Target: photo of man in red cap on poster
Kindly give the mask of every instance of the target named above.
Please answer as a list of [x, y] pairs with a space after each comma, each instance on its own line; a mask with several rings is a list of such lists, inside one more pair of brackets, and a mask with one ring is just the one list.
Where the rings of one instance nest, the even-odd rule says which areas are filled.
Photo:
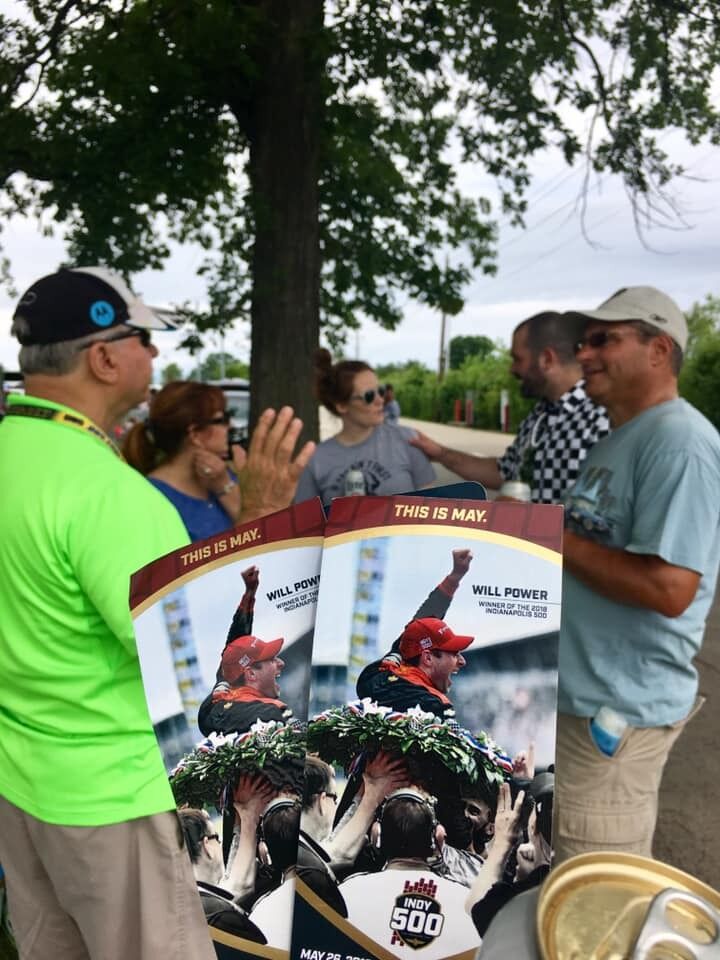
[[255, 597], [259, 583], [259, 570], [253, 566], [241, 572], [246, 589], [233, 618], [222, 655], [216, 685], [200, 707], [198, 721], [199, 730], [206, 736], [212, 733], [241, 733], [247, 731], [257, 720], [285, 722], [292, 716], [292, 709], [280, 699], [279, 678], [286, 663], [278, 656], [284, 642], [283, 638], [264, 641], [252, 634]]
[[433, 590], [383, 658], [367, 665], [358, 678], [357, 693], [360, 698], [369, 698], [378, 704], [402, 712], [416, 706], [443, 719], [455, 719], [455, 711], [447, 694], [452, 684], [452, 677], [466, 664], [461, 652], [472, 644], [474, 637], [455, 634], [443, 619], [462, 578], [468, 573], [473, 553], [468, 549], [452, 550], [452, 569], [439, 585]]
[[466, 663], [461, 652], [472, 644], [475, 637], [455, 634], [444, 620], [433, 617], [413, 619], [406, 627], [390, 653], [364, 670], [358, 681], [357, 690], [360, 697], [369, 697], [380, 705], [402, 712], [416, 706], [443, 719], [454, 718], [455, 712], [448, 695], [453, 677]]

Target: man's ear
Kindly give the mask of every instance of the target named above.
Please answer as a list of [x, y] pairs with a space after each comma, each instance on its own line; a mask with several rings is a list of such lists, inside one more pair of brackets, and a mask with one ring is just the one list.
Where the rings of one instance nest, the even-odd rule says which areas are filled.
[[119, 374], [119, 367], [114, 353], [111, 347], [101, 341], [92, 344], [83, 351], [85, 355], [88, 369], [94, 378], [104, 384], [112, 385], [117, 382]]
[[196, 446], [200, 446], [201, 442], [199, 436], [199, 432], [202, 429], [195, 424], [192, 424], [187, 427], [186, 434], [191, 445]]
[[422, 667], [429, 667], [432, 662], [432, 652], [429, 648], [425, 650], [421, 651], [419, 665]]
[[552, 347], [548, 346], [540, 350], [538, 357], [538, 364], [541, 370], [545, 372], [557, 364], [558, 358], [556, 351]]
[[674, 348], [674, 342], [670, 336], [664, 333], [653, 337], [650, 341], [651, 349], [650, 351], [651, 363], [654, 366], [665, 363], [670, 363]]

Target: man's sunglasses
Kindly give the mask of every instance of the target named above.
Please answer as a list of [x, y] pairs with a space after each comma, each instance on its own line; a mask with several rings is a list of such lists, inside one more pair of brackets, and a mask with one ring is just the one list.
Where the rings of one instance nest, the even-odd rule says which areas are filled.
[[598, 349], [605, 347], [609, 343], [620, 343], [624, 338], [623, 332], [599, 330], [587, 335], [575, 343], [575, 354], [587, 347]]
[[109, 337], [91, 341], [79, 348], [81, 350], [86, 349], [97, 343], [108, 343], [115, 342], [134, 337], [138, 338], [145, 349], [151, 347], [151, 332], [147, 329], [138, 327], [134, 327], [129, 329], [121, 331]]
[[205, 835], [205, 839], [214, 840], [220, 842], [220, 837], [218, 833], [215, 833], [211, 834], [207, 834]]
[[364, 393], [352, 395], [350, 399], [357, 400], [362, 400], [367, 406], [374, 402], [376, 396], [384, 397], [386, 390], [384, 386], [379, 386], [378, 388], [366, 390]]

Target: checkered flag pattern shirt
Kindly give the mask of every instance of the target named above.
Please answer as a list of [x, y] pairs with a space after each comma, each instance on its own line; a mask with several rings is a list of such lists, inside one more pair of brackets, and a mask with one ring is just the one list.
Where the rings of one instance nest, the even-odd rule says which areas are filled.
[[575, 482], [581, 465], [590, 448], [601, 438], [610, 432], [610, 425], [605, 409], [594, 404], [587, 395], [582, 379], [556, 402], [541, 400], [522, 422], [515, 440], [498, 461], [498, 469], [505, 480], [519, 479], [526, 456], [532, 456], [531, 498], [534, 503], [562, 503], [567, 491]]

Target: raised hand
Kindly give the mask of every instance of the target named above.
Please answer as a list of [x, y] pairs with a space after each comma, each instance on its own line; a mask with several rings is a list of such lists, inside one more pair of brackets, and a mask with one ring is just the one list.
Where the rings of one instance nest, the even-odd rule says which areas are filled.
[[238, 476], [242, 499], [241, 522], [255, 519], [289, 506], [294, 497], [300, 476], [315, 450], [315, 444], [309, 440], [294, 457], [293, 455], [303, 425], [301, 419], [293, 417], [293, 408], [286, 406], [277, 412], [269, 408], [262, 413], [251, 436], [246, 464]]
[[470, 549], [456, 549], [452, 551], [453, 565], [450, 576], [458, 581], [466, 575], [469, 570], [473, 555]]

